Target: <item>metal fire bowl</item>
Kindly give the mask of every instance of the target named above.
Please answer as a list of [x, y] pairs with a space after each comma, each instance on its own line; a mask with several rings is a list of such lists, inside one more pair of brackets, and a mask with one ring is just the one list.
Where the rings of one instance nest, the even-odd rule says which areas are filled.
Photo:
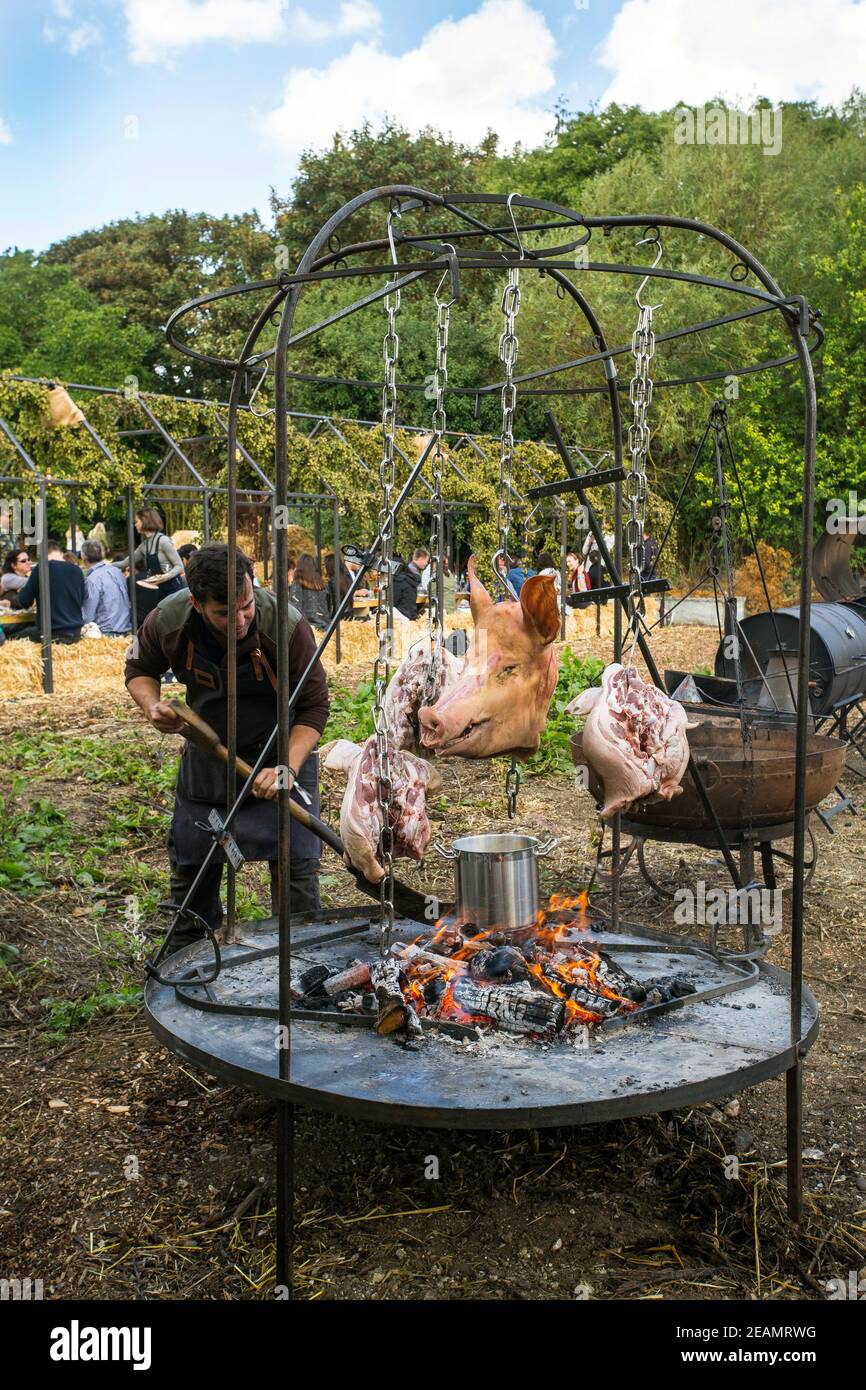
[[[368, 1028], [294, 1020], [291, 1026], [291, 1081], [279, 1080], [274, 1018], [207, 1011], [214, 1004], [252, 1005], [277, 1010], [277, 965], [273, 953], [232, 967], [232, 960], [277, 945], [274, 919], [240, 926], [238, 942], [224, 948], [224, 967], [216, 984], [191, 990], [205, 1007], [192, 1007], [171, 987], [149, 979], [144, 992], [148, 1023], [155, 1036], [173, 1052], [223, 1081], [289, 1101], [371, 1122], [456, 1129], [532, 1128], [587, 1124], [684, 1107], [743, 1090], [790, 1068], [796, 1059], [790, 1033], [790, 976], [763, 962], [745, 982], [740, 968], [714, 960], [694, 943], [698, 953], [688, 954], [682, 938], [628, 926], [625, 934], [596, 933], [597, 943], [638, 979], [683, 971], [701, 988], [730, 991], [713, 998], [690, 1002], [640, 1023], [591, 1032], [589, 1050], [528, 1042], [470, 1045], [429, 1032], [419, 1051], [408, 1051]], [[293, 924], [293, 956], [298, 962], [338, 964], [375, 955], [378, 932], [361, 908], [356, 917]], [[200, 943], [175, 954], [160, 967], [172, 979], [194, 966], [210, 967], [211, 949]], [[812, 993], [804, 987], [800, 1047], [807, 1051], [818, 1034], [818, 1009]], [[394, 939], [417, 939], [418, 923], [398, 921]]]

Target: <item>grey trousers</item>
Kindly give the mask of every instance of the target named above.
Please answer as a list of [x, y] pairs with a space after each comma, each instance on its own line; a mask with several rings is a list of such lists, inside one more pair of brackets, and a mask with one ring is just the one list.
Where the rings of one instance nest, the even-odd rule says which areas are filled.
[[[290, 860], [290, 911], [300, 915], [321, 909], [320, 889], [318, 876], [320, 863], [319, 858], [299, 859]], [[222, 927], [224, 914], [220, 897], [223, 863], [217, 862], [208, 866], [188, 907], [216, 931]], [[168, 843], [170, 870], [169, 896], [171, 901], [178, 905], [182, 903], [199, 870], [199, 865], [178, 865], [170, 829]], [[170, 949], [174, 950], [205, 937], [204, 929], [193, 919], [180, 922], [172, 937]], [[277, 862], [269, 861], [271, 888], [271, 909], [275, 916], [278, 911], [277, 882]]]

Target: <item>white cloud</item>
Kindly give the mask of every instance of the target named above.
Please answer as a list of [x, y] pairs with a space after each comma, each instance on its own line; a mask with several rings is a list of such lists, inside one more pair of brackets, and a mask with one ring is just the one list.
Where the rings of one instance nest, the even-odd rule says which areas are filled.
[[180, 50], [207, 41], [226, 41], [236, 43], [267, 42], [284, 35], [284, 17], [287, 0], [124, 0], [133, 62], [141, 64], [169, 61]]
[[814, 99], [820, 103], [837, 104], [862, 82], [866, 67], [866, 3], [847, 0], [728, 0], [723, 8], [690, 0], [625, 0], [599, 50], [598, 61], [613, 74], [601, 102], [640, 105], [647, 109], [665, 109], [681, 101], [698, 104], [720, 95], [747, 104], [760, 95], [772, 101]]
[[98, 42], [101, 36], [97, 26], [88, 21], [69, 30], [66, 35], [66, 46], [69, 53], [73, 55]]
[[417, 48], [398, 55], [388, 53], [378, 41], [354, 44], [348, 53], [319, 68], [294, 68], [286, 76], [282, 103], [260, 119], [261, 129], [290, 160], [304, 149], [328, 144], [336, 131], [355, 128], [365, 120], [376, 122], [387, 114], [414, 131], [431, 125], [469, 144], [495, 129], [505, 145], [540, 143], [553, 122], [540, 103], [554, 88], [555, 41], [542, 13], [525, 0], [484, 0], [479, 9], [459, 20], [445, 19], [426, 33]]
[[46, 21], [43, 27], [43, 37], [49, 42], [62, 44], [68, 53], [74, 56], [86, 49], [100, 42], [102, 35], [99, 26], [88, 19], [75, 23], [75, 16], [71, 0], [55, 0], [52, 7], [58, 23], [50, 19]]
[[1, 115], [0, 117], [0, 145], [8, 145], [13, 143], [13, 137], [10, 129], [7, 123]]
[[331, 21], [323, 20], [311, 15], [302, 7], [292, 11], [290, 25], [293, 34], [302, 41], [313, 42], [342, 37], [354, 37], [361, 34], [378, 32], [382, 26], [382, 16], [377, 6], [368, 0], [344, 0], [335, 18]]

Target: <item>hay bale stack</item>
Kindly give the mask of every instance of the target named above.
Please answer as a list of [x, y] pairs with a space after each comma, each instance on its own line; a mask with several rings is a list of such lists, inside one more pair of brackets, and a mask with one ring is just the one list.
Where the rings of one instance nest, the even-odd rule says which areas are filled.
[[[125, 654], [130, 642], [128, 638], [110, 638], [92, 639], [84, 638], [79, 643], [68, 645], [55, 643], [52, 648], [54, 687], [56, 695], [122, 692]], [[0, 651], [0, 698], [9, 699], [42, 693], [42, 645], [25, 640], [6, 642]]]
[[203, 532], [199, 530], [189, 529], [182, 529], [172, 532], [171, 539], [176, 548], [186, 544], [192, 544], [200, 548], [203, 543]]
[[316, 544], [314, 538], [303, 526], [291, 524], [287, 528], [288, 554], [296, 559], [302, 554], [316, 555]]
[[[349, 621], [341, 623], [341, 662], [354, 664], [369, 664], [371, 671], [378, 649], [374, 618], [367, 622]], [[427, 620], [425, 615], [414, 622], [397, 622], [394, 629], [394, 658], [399, 661], [406, 653], [411, 645], [427, 637]], [[458, 628], [472, 628], [471, 614], [467, 610], [445, 615], [444, 628], [446, 635]], [[337, 668], [333, 638], [322, 657], [323, 665], [329, 670]]]
[[8, 641], [0, 648], [0, 699], [11, 699], [23, 695], [39, 694], [42, 688], [42, 671], [41, 646], [26, 640]]

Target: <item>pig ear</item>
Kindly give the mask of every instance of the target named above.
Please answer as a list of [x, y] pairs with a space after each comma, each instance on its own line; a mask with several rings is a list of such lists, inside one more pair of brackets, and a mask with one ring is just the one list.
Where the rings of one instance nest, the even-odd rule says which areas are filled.
[[467, 565], [467, 574], [469, 583], [470, 607], [473, 621], [477, 622], [481, 612], [493, 603], [490, 595], [476, 574], [474, 555], [469, 557]]
[[548, 645], [558, 637], [560, 630], [560, 615], [554, 579], [550, 576], [538, 575], [526, 580], [520, 590], [520, 602], [525, 622], [541, 639], [544, 645]]

